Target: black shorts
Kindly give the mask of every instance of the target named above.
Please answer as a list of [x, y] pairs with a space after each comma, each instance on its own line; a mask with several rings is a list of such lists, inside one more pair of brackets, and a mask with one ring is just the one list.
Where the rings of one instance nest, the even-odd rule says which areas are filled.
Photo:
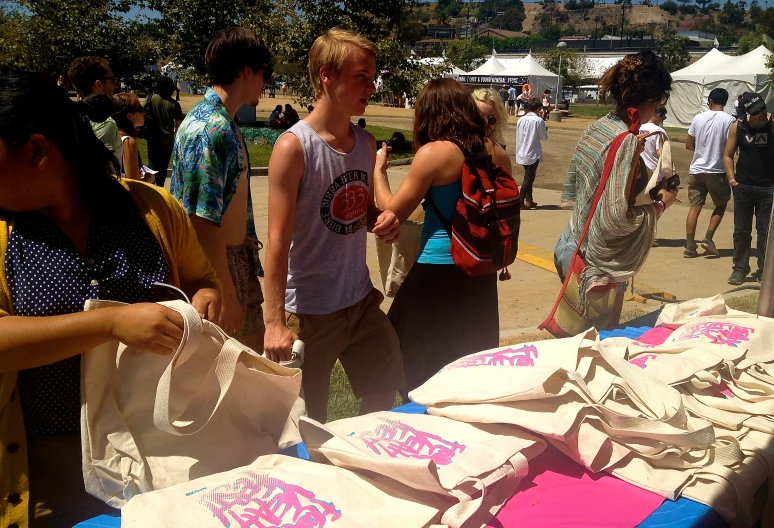
[[508, 103], [509, 106], [515, 106], [515, 100], [509, 100]]

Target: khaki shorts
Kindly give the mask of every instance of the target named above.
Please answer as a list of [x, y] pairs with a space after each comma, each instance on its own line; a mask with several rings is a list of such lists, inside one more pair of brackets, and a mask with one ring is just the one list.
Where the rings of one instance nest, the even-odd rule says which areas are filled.
[[227, 260], [230, 274], [236, 290], [237, 297], [242, 311], [243, 321], [242, 329], [238, 335], [233, 337], [253, 335], [264, 335], [265, 329], [262, 306], [264, 299], [259, 280], [255, 273], [255, 264], [252, 250], [248, 242], [241, 245], [226, 248]]
[[706, 201], [706, 197], [708, 193], [716, 207], [725, 207], [731, 198], [731, 187], [724, 173], [700, 173], [696, 174], [689, 174], [688, 179], [688, 191], [689, 203], [691, 207], [700, 207], [705, 205]]
[[303, 365], [303, 387], [309, 416], [319, 421], [326, 419], [331, 373], [337, 360], [341, 362], [356, 397], [387, 393], [400, 390], [405, 384], [400, 344], [392, 325], [380, 306], [384, 297], [378, 290], [373, 289], [364, 299], [354, 305], [330, 314], [316, 315], [306, 315], [287, 313], [287, 325], [305, 344], [305, 357]]

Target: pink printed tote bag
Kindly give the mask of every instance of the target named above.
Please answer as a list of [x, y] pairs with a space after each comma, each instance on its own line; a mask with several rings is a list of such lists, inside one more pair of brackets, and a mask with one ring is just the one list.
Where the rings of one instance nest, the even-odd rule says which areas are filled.
[[546, 442], [517, 428], [497, 425], [474, 426], [442, 417], [381, 412], [332, 422], [324, 425], [306, 418], [301, 421], [302, 436], [315, 461], [330, 463], [350, 470], [372, 472], [394, 480], [412, 488], [450, 497], [456, 502], [443, 513], [441, 523], [450, 527], [483, 527], [513, 493], [528, 469], [528, 460], [543, 451]]
[[256, 527], [307, 528], [351, 528], [372, 527], [421, 528], [432, 525], [439, 517], [439, 509], [424, 504], [404, 495], [402, 490], [369, 480], [345, 469], [279, 455], [272, 455], [259, 458], [250, 465], [134, 497], [122, 510], [122, 528], [155, 528], [182, 527], [213, 528]]

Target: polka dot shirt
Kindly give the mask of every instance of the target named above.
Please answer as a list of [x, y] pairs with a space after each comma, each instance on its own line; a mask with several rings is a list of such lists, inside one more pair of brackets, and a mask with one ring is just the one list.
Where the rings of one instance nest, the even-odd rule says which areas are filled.
[[[5, 256], [6, 272], [15, 314], [19, 316], [51, 316], [81, 312], [87, 299], [115, 300], [126, 303], [153, 302], [153, 282], [168, 282], [169, 269], [158, 242], [142, 218], [139, 210], [125, 190], [116, 188], [115, 197], [105, 198], [94, 212], [88, 234], [86, 258], [82, 257], [71, 242], [53, 221], [41, 215], [29, 214], [16, 216]], [[21, 371], [19, 375], [19, 386], [26, 430], [29, 435], [53, 435], [80, 432], [80, 355], [53, 364]]]

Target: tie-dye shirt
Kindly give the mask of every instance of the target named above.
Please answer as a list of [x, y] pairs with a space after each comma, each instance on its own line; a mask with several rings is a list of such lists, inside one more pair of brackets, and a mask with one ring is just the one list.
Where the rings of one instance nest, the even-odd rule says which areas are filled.
[[208, 89], [203, 100], [193, 107], [181, 124], [176, 135], [173, 153], [173, 166], [170, 191], [178, 199], [189, 214], [201, 217], [220, 225], [222, 217], [236, 192], [244, 164], [248, 163], [247, 232], [247, 237], [255, 248], [256, 275], [262, 275], [257, 252], [258, 241], [255, 226], [249, 181], [250, 174], [248, 150], [241, 141], [236, 125], [229, 115], [221, 99], [212, 89]]

